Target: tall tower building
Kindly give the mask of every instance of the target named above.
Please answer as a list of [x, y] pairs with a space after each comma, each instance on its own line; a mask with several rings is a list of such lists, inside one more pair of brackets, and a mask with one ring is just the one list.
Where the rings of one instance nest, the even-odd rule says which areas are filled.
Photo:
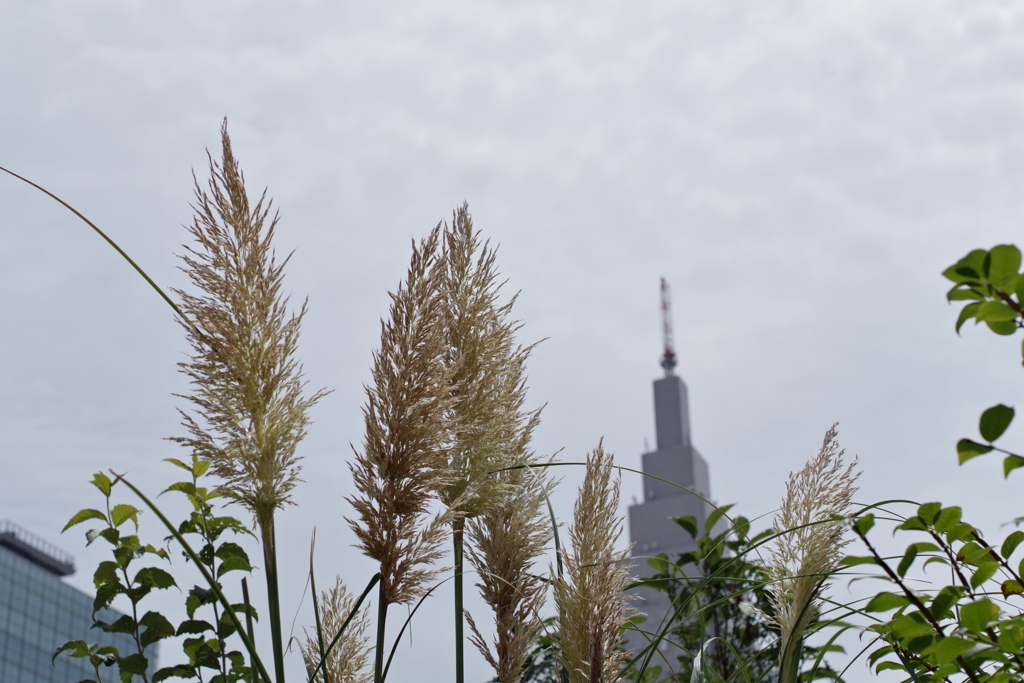
[[[662, 279], [662, 311], [665, 346], [661, 364], [665, 375], [653, 382], [653, 389], [656, 437], [656, 450], [642, 454], [643, 488], [643, 502], [630, 506], [628, 515], [633, 559], [632, 570], [636, 576], [647, 577], [656, 573], [645, 560], [665, 552], [671, 561], [676, 555], [695, 549], [696, 544], [687, 531], [673, 521], [675, 517], [694, 516], [700, 530], [712, 509], [704, 499], [710, 500], [709, 472], [707, 463], [692, 443], [686, 384], [675, 373], [676, 359], [673, 341], [668, 284]], [[657, 632], [669, 611], [669, 601], [662, 593], [649, 589], [635, 591], [640, 598], [634, 605], [648, 617], [641, 628], [646, 631]], [[648, 644], [636, 634], [630, 634], [627, 645], [635, 650]]]

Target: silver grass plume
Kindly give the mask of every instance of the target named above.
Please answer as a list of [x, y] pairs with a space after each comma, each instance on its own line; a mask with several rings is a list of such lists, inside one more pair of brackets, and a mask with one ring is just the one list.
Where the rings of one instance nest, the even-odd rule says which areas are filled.
[[433, 565], [443, 554], [440, 548], [454, 514], [449, 510], [432, 517], [430, 507], [441, 489], [451, 482], [444, 470], [452, 440], [449, 416], [455, 400], [450, 391], [452, 370], [447, 361], [444, 302], [438, 294], [443, 274], [437, 257], [441, 232], [440, 224], [417, 247], [415, 243], [406, 281], [391, 296], [390, 319], [382, 322], [381, 348], [373, 354], [373, 384], [367, 388], [367, 402], [363, 409], [366, 433], [361, 449], [350, 466], [359, 495], [347, 499], [355, 509], [357, 520], [346, 518], [358, 539], [357, 548], [380, 564], [382, 605], [411, 602], [421, 595], [438, 570]]
[[565, 578], [554, 579], [554, 590], [559, 626], [556, 636], [561, 662], [570, 683], [613, 683], [629, 654], [620, 649], [623, 642], [622, 633], [628, 618], [637, 612], [629, 605], [631, 597], [623, 591], [631, 580], [626, 561], [629, 549], [618, 551], [614, 549], [622, 533], [622, 519], [618, 514], [620, 475], [613, 475], [613, 456], [600, 445], [587, 456], [586, 475], [574, 507], [574, 521], [568, 532], [572, 548], [565, 554]]
[[212, 465], [213, 472], [224, 480], [221, 493], [250, 510], [261, 530], [272, 526], [274, 511], [291, 502], [289, 494], [299, 480], [300, 464], [295, 448], [305, 435], [310, 422], [306, 411], [326, 394], [323, 390], [306, 397], [302, 366], [296, 357], [301, 323], [306, 311], [305, 301], [296, 313], [288, 313], [288, 298], [282, 292], [284, 268], [289, 259], [277, 262], [272, 244], [279, 216], [270, 219], [271, 203], [264, 192], [255, 206], [250, 206], [241, 171], [233, 154], [225, 120], [221, 130], [223, 153], [219, 164], [210, 156], [210, 178], [207, 192], [195, 181], [195, 219], [187, 228], [196, 242], [181, 255], [184, 272], [199, 295], [176, 289], [186, 320], [180, 320], [192, 349], [190, 361], [178, 365], [189, 379], [193, 392], [185, 397], [193, 406], [193, 414], [180, 411], [189, 437], [174, 438]]
[[837, 568], [842, 557], [842, 548], [851, 540], [843, 538], [845, 527], [833, 518], [848, 516], [853, 496], [857, 490], [855, 483], [860, 473], [855, 471], [857, 458], [844, 468], [843, 456], [845, 452], [837, 440], [836, 422], [826, 433], [820, 451], [809, 460], [799, 472], [790, 474], [782, 504], [774, 519], [773, 528], [778, 535], [769, 547], [769, 599], [773, 613], [768, 619], [780, 629], [780, 683], [794, 683], [799, 675], [803, 639], [823, 603], [824, 592], [830, 585], [825, 581]]
[[[552, 528], [545, 512], [545, 495], [551, 493], [554, 483], [542, 470], [524, 468], [502, 472], [499, 476], [506, 493], [501, 500], [467, 523], [469, 543], [467, 554], [479, 577], [477, 585], [484, 600], [492, 610], [496, 634], [493, 641], [493, 651], [467, 611], [466, 615], [473, 633], [470, 639], [496, 672], [498, 683], [520, 683], [524, 674], [523, 667], [543, 622], [539, 615], [546, 597], [546, 583], [534, 566], [552, 539]], [[535, 462], [535, 458], [526, 449], [528, 435], [526, 431], [517, 450], [522, 462]]]
[[527, 438], [539, 419], [539, 411], [527, 413], [522, 409], [526, 398], [526, 362], [533, 348], [518, 346], [514, 338], [522, 323], [508, 319], [517, 296], [502, 305], [498, 300], [502, 284], [496, 266], [496, 251], [487, 243], [481, 243], [479, 231], [474, 231], [467, 204], [455, 211], [451, 226], [445, 226], [442, 260], [445, 266], [442, 289], [447, 311], [446, 329], [450, 367], [454, 368], [452, 380], [454, 440], [445, 469], [453, 481], [440, 492], [441, 500], [450, 507], [461, 498], [460, 508], [465, 518], [475, 517], [500, 499], [503, 480], [493, 475], [496, 470], [521, 463], [523, 437]]
[[[363, 607], [348, 625], [344, 633], [328, 654], [326, 666], [315, 677], [310, 679], [311, 683], [369, 683], [373, 677], [372, 669], [369, 665], [369, 655], [372, 648], [366, 633], [369, 623], [367, 610]], [[325, 646], [333, 640], [352, 611], [355, 601], [354, 596], [350, 594], [341, 578], [337, 576], [335, 586], [329, 591], [322, 591], [320, 604], [322, 636]], [[307, 629], [302, 647], [308, 676], [312, 674], [320, 662], [320, 640], [315, 632], [310, 633]]]

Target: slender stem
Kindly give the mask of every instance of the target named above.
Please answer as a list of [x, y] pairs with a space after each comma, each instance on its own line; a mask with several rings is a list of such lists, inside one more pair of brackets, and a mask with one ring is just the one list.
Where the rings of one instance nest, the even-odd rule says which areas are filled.
[[382, 675], [385, 633], [385, 625], [387, 610], [387, 603], [385, 589], [385, 582], [382, 580], [379, 585], [377, 633], [375, 656], [374, 683], [382, 683], [383, 679]]
[[465, 519], [460, 517], [453, 522], [454, 565], [454, 593], [455, 615], [455, 683], [464, 683], [465, 678], [464, 667], [464, 615], [463, 600], [464, 596], [463, 579], [463, 551]]
[[277, 683], [285, 683], [283, 640], [280, 611], [280, 605], [276, 551], [276, 543], [273, 513], [261, 523], [262, 540], [267, 587], [268, 607], [275, 664], [275, 675]]
[[[255, 643], [251, 606], [246, 578], [244, 576], [241, 580], [243, 599], [246, 609], [246, 629], [250, 642]], [[259, 672], [255, 666], [250, 666], [252, 673], [252, 679], [253, 683], [260, 683]]]
[[[312, 533], [310, 555], [310, 567], [309, 572], [313, 607], [320, 659], [321, 662], [325, 662], [327, 656], [325, 651], [322, 625], [319, 607], [318, 594], [315, 582], [314, 557], [316, 534], [315, 526]], [[329, 671], [325, 663], [323, 669], [323, 675], [324, 683], [331, 683]]]

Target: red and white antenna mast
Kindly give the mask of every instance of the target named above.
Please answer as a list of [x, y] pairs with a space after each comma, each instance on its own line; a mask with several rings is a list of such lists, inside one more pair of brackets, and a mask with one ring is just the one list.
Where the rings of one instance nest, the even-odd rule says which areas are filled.
[[674, 375], [673, 370], [676, 365], [676, 355], [674, 347], [674, 340], [672, 320], [670, 289], [666, 280], [662, 276], [660, 285], [661, 291], [661, 305], [664, 349], [664, 353], [660, 364], [665, 370], [666, 376]]

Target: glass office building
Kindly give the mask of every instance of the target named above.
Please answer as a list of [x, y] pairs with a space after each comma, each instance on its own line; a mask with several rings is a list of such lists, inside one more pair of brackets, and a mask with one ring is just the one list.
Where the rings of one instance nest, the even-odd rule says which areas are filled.
[[[110, 634], [91, 627], [96, 619], [110, 624], [122, 615], [114, 610], [102, 610], [93, 617], [93, 598], [63, 582], [60, 578], [74, 573], [74, 561], [72, 557], [11, 522], [0, 520], [0, 680], [4, 683], [75, 683], [84, 679], [95, 679], [95, 672], [87, 659], [76, 659], [64, 654], [51, 663], [54, 650], [71, 639], [116, 646], [123, 655], [134, 651], [134, 641], [128, 634]], [[101, 669], [104, 680], [120, 680], [116, 666]], [[156, 646], [147, 651], [151, 671], [156, 668]]]

